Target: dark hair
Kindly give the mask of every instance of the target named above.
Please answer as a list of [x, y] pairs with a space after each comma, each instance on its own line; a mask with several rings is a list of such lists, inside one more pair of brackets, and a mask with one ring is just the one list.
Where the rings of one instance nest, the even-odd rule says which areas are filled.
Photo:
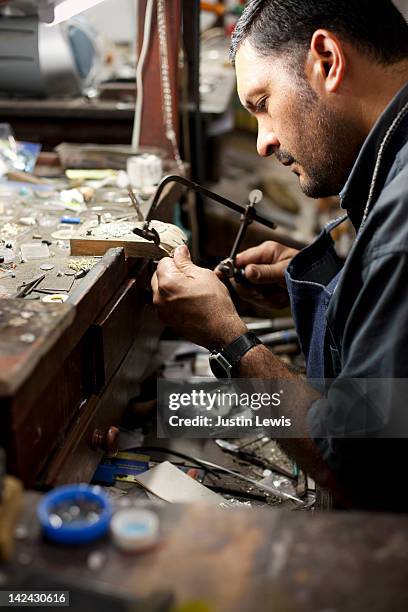
[[408, 57], [408, 26], [401, 14], [390, 0], [249, 0], [244, 11], [237, 24], [231, 40], [230, 59], [234, 63], [236, 53], [241, 43], [247, 38], [259, 53], [266, 56], [273, 53], [279, 55], [296, 52], [305, 54], [316, 29], [323, 28], [331, 31], [352, 44], [379, 64], [389, 65]]

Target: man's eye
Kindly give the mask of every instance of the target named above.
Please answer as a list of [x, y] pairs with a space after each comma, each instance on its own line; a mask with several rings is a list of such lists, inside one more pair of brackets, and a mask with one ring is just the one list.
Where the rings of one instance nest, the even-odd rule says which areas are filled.
[[263, 99], [256, 105], [256, 110], [255, 108], [256, 113], [265, 112], [266, 108], [266, 99], [267, 98]]

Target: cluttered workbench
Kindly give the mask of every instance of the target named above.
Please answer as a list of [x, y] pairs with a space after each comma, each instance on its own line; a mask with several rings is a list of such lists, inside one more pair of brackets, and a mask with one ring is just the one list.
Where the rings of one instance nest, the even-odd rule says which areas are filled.
[[[138, 252], [138, 257], [128, 257], [120, 242], [109, 243], [98, 255], [71, 255], [74, 236], [87, 224], [89, 234], [102, 228], [116, 226], [119, 219], [133, 223], [138, 217], [126, 188], [118, 186], [116, 171], [97, 172], [92, 175], [51, 180], [25, 176], [2, 182], [0, 194], [1, 239], [0, 256], [0, 323], [2, 331], [0, 345], [0, 444], [6, 448], [9, 471], [21, 478], [26, 485], [37, 483], [50, 485], [71, 481], [86, 481], [90, 479], [103, 453], [114, 453], [117, 449], [117, 425], [129, 400], [138, 395], [141, 381], [155, 369], [154, 356], [162, 329], [149, 302], [149, 258]], [[166, 204], [174, 204], [178, 197], [177, 191], [166, 193]], [[140, 206], [149, 207], [148, 199]]]
[[[97, 605], [99, 610], [179, 610], [241, 612], [252, 610], [274, 612], [310, 612], [335, 610], [384, 612], [390, 610], [397, 612], [407, 609], [406, 570], [408, 543], [408, 518], [400, 516], [371, 515], [369, 521], [365, 514], [309, 514], [279, 510], [236, 508], [221, 508], [203, 505], [144, 505], [157, 515], [159, 520], [159, 539], [156, 545], [136, 554], [127, 553], [119, 549], [108, 535], [93, 544], [73, 548], [50, 543], [43, 539], [35, 514], [40, 495], [31, 493], [25, 496], [23, 513], [16, 534], [16, 547], [12, 562], [0, 564], [0, 582], [2, 589], [69, 591], [71, 605], [77, 610], [91, 610]], [[115, 502], [115, 511], [125, 508], [140, 507], [140, 502], [128, 496]]]

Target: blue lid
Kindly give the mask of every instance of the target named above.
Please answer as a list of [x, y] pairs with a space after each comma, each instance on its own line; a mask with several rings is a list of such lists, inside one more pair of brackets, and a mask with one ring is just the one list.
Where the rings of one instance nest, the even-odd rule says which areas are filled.
[[[60, 486], [43, 497], [37, 507], [37, 515], [45, 536], [49, 539], [58, 543], [69, 545], [75, 545], [88, 543], [104, 535], [108, 530], [112, 513], [111, 503], [106, 495], [100, 487], [81, 484]], [[79, 505], [86, 503], [91, 503], [96, 505], [97, 518], [92, 522], [79, 519], [57, 525], [52, 519], [57, 506], [69, 504]]]

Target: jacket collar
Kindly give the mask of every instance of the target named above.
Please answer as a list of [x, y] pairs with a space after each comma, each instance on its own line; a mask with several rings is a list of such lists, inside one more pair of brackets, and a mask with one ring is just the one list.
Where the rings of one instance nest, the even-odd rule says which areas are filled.
[[358, 229], [361, 223], [364, 211], [368, 198], [374, 170], [380, 147], [386, 133], [392, 122], [399, 112], [408, 101], [408, 82], [399, 91], [380, 116], [368, 136], [362, 147], [347, 181], [343, 189], [340, 194], [341, 204], [342, 208], [346, 209], [351, 220], [355, 228]]

